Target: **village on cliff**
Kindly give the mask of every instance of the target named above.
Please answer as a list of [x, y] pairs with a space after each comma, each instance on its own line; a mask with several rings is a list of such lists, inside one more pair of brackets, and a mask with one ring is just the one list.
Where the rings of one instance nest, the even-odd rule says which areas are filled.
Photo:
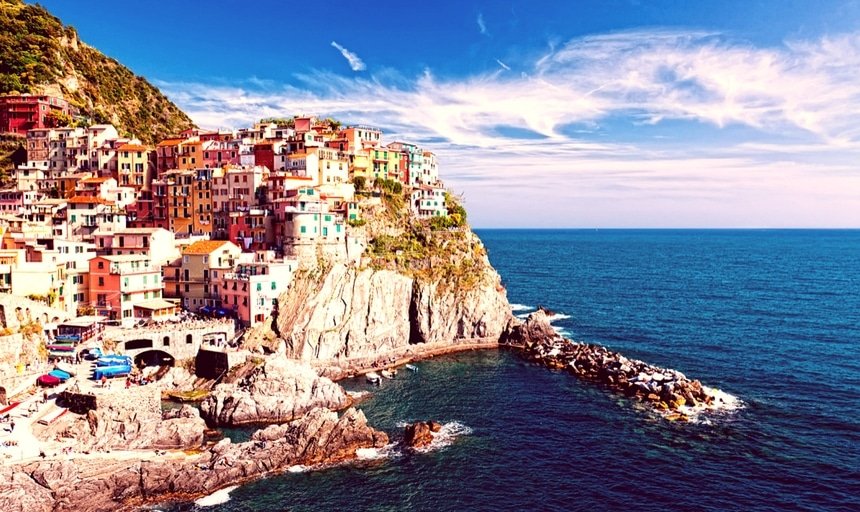
[[[0, 420], [8, 419], [36, 381], [44, 385], [64, 384], [87, 355], [93, 361], [78, 381], [125, 377], [147, 365], [160, 366], [195, 357], [202, 345], [230, 351], [243, 331], [269, 319], [300, 267], [314, 264], [321, 253], [358, 263], [367, 245], [362, 208], [380, 205], [380, 189], [401, 195], [412, 219], [447, 219], [446, 191], [439, 177], [436, 155], [408, 142], [384, 142], [381, 129], [309, 116], [264, 120], [247, 129], [211, 131], [190, 129], [149, 146], [107, 124], [60, 126], [56, 119], [71, 119], [69, 105], [61, 98], [25, 95], [0, 97], [0, 131], [20, 136], [26, 143], [26, 162], [14, 168], [0, 194], [0, 314], [9, 352], [0, 362]], [[41, 340], [42, 349], [29, 347], [32, 334]]]

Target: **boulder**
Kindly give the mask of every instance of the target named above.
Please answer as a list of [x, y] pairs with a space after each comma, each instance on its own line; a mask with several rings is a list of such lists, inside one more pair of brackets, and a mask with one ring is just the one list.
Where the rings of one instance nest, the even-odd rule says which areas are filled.
[[299, 417], [311, 409], [319, 407], [334, 410], [341, 410], [350, 404], [350, 399], [341, 387], [327, 378], [319, 376], [310, 365], [275, 355], [270, 357], [245, 378], [236, 383], [219, 384], [201, 404], [202, 415], [211, 425], [230, 426], [250, 424], [282, 423]]
[[433, 433], [438, 432], [441, 428], [440, 424], [430, 421], [420, 421], [406, 426], [404, 432], [404, 444], [409, 447], [414, 448], [420, 448], [425, 447], [431, 444], [434, 438]]

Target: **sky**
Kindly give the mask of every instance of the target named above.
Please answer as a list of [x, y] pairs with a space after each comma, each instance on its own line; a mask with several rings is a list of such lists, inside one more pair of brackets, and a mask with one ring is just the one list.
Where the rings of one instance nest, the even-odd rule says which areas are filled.
[[500, 2], [457, 0], [402, 2], [167, 1], [149, 0], [144, 8], [133, 2], [105, 3], [97, 0], [43, 0], [39, 3], [79, 31], [80, 38], [155, 83], [202, 128], [237, 128], [265, 117], [311, 114], [382, 127], [388, 140], [413, 141], [437, 153], [445, 185], [464, 197], [473, 227], [708, 228], [860, 227], [860, 1], [828, 0], [711, 1], [607, 0]]

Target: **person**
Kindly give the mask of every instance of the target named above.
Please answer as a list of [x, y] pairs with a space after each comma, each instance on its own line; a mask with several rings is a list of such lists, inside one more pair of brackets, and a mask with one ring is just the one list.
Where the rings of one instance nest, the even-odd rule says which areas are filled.
[[14, 432], [15, 427], [15, 423], [14, 420], [13, 420], [10, 425], [10, 432]]
[[43, 391], [43, 403], [46, 403], [48, 400], [48, 394], [46, 390], [44, 393]]
[[102, 389], [103, 388], [106, 387], [107, 383], [107, 380], [106, 376], [102, 375], [100, 380]]

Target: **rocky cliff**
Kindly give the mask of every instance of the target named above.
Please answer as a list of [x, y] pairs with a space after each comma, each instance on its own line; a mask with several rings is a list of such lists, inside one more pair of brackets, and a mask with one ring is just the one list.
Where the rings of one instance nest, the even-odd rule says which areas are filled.
[[[378, 202], [366, 201], [360, 205], [365, 224], [347, 233], [366, 247], [360, 260], [325, 258], [300, 270], [279, 302], [278, 312], [267, 325], [257, 329], [246, 338], [249, 348], [255, 349], [262, 345], [272, 351], [285, 350], [287, 357], [311, 362], [319, 367], [360, 368], [382, 365], [393, 359], [422, 357], [460, 349], [495, 344], [513, 319], [501, 279], [491, 265], [482, 242], [466, 225], [444, 225], [437, 222], [416, 219], [410, 215], [403, 196], [398, 192], [389, 192]], [[454, 205], [459, 220], [466, 213], [458, 203]]]

